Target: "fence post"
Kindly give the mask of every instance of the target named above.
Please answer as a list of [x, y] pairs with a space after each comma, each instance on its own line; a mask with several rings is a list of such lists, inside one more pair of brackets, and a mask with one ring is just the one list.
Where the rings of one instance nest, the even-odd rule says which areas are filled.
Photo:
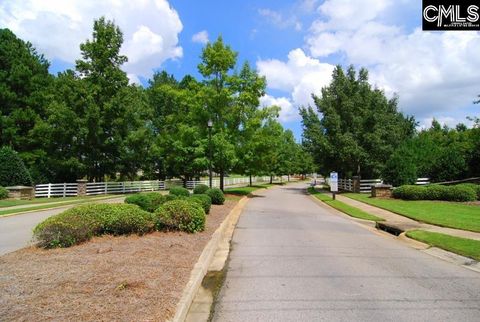
[[77, 196], [86, 196], [87, 194], [87, 182], [89, 181], [82, 179], [76, 180], [77, 182]]
[[66, 197], [66, 183], [64, 183], [63, 186], [63, 197]]
[[51, 194], [51, 183], [49, 183], [48, 186], [47, 198], [50, 198]]
[[360, 193], [360, 183], [361, 177], [359, 176], [354, 176], [352, 177], [353, 183], [353, 192], [356, 193]]

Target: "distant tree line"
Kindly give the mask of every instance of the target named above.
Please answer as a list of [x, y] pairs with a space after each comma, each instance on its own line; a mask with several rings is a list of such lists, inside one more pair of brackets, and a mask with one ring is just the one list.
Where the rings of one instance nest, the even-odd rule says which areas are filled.
[[313, 158], [317, 169], [320, 173], [327, 174], [331, 171], [338, 171], [341, 177], [349, 177], [356, 175], [366, 178], [382, 178], [395, 185], [413, 183], [417, 177], [428, 177], [434, 182], [465, 178], [469, 176], [480, 176], [480, 123], [477, 118], [473, 129], [468, 129], [464, 124], [460, 124], [454, 129], [443, 127], [434, 119], [431, 128], [419, 131], [416, 128], [418, 124], [412, 116], [407, 116], [398, 110], [398, 95], [388, 100], [383, 91], [370, 85], [368, 81], [368, 71], [362, 68], [358, 73], [351, 65], [346, 72], [338, 65], [333, 72], [331, 84], [321, 90], [321, 96], [313, 95], [315, 107], [304, 107], [300, 109], [303, 128], [303, 145]]
[[80, 44], [81, 56], [76, 62], [75, 70], [67, 70], [55, 76], [49, 73], [49, 62], [29, 43], [17, 38], [9, 29], [0, 29], [0, 146], [7, 146], [16, 150], [30, 172], [33, 182], [71, 182], [80, 177], [98, 181], [111, 180], [137, 179], [140, 172], [145, 179], [161, 179], [176, 177], [188, 180], [198, 177], [209, 168], [208, 120], [212, 120], [212, 167], [221, 177], [233, 171], [244, 175], [281, 175], [312, 172], [313, 161], [302, 145], [297, 144], [291, 131], [284, 129], [278, 121], [279, 107], [259, 108], [259, 98], [265, 94], [266, 81], [247, 63], [237, 66], [237, 53], [224, 43], [221, 37], [203, 49], [198, 69], [203, 78], [198, 80], [188, 75], [179, 80], [165, 71], [155, 73], [147, 88], [129, 83], [127, 75], [120, 67], [129, 59], [119, 53], [124, 39], [121, 30], [113, 22], [100, 18], [94, 22], [92, 39]]

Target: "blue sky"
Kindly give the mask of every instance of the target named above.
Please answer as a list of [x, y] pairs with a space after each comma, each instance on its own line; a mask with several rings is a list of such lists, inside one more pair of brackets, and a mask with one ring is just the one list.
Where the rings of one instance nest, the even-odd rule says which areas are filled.
[[400, 97], [400, 109], [406, 113], [414, 115], [421, 126], [427, 126], [433, 118], [451, 126], [466, 121], [465, 116], [478, 116], [480, 106], [471, 103], [479, 93], [480, 41], [479, 32], [421, 32], [421, 0], [367, 0], [223, 1], [147, 0], [136, 1], [116, 0], [93, 1], [85, 0], [28, 0], [24, 1], [4, 0], [0, 4], [0, 26], [9, 28], [23, 39], [31, 41], [52, 63], [51, 71], [55, 72], [70, 68], [79, 56], [78, 44], [91, 36], [92, 21], [102, 15], [114, 20], [124, 32], [125, 43], [122, 49], [129, 58], [129, 63], [123, 67], [132, 81], [143, 83], [157, 70], [164, 69], [180, 78], [187, 74], [198, 76], [197, 67], [201, 50], [206, 40], [214, 41], [219, 34], [233, 49], [239, 52], [239, 63], [246, 60], [268, 79], [267, 95], [262, 100], [262, 105], [276, 104], [282, 108], [280, 120], [284, 126], [293, 130], [298, 139], [301, 135], [300, 120], [297, 111], [299, 105], [311, 104], [311, 92], [319, 93], [321, 88], [329, 83], [332, 68], [335, 64], [362, 66], [369, 68], [371, 82], [384, 90], [388, 97], [397, 92]]

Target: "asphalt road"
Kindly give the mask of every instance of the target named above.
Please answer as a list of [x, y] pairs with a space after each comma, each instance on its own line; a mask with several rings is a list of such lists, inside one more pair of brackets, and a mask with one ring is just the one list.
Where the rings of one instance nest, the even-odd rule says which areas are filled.
[[311, 200], [302, 191], [305, 185], [296, 184], [276, 189], [268, 190], [264, 196], [252, 199], [242, 214], [234, 235], [226, 279], [215, 308], [214, 321], [432, 321], [480, 321], [480, 274], [413, 249], [397, 240], [377, 234], [362, 227], [350, 220], [331, 213]]
[[[73, 207], [77, 205], [70, 205], [59, 208], [47, 210], [41, 210], [29, 213], [14, 215], [15, 216], [0, 217], [0, 255], [2, 255], [19, 249], [31, 245], [33, 228], [39, 223], [50, 216], [60, 213], [65, 210]], [[94, 201], [92, 202], [101, 202], [108, 203], [123, 202], [124, 197], [120, 197], [118, 198]]]

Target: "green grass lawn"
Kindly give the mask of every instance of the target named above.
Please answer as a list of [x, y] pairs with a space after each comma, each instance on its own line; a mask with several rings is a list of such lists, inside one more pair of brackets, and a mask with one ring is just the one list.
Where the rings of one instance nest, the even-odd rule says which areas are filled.
[[370, 214], [365, 212], [361, 210], [346, 204], [338, 200], [334, 200], [330, 197], [322, 193], [317, 191], [313, 191], [313, 190], [309, 188], [309, 193], [313, 195], [318, 199], [330, 206], [348, 215], [356, 218], [374, 221], [383, 221], [384, 219]]
[[434, 201], [410, 201], [394, 199], [387, 199], [371, 198], [366, 194], [351, 193], [341, 194], [343, 195], [365, 203], [382, 208], [415, 220], [440, 226], [472, 231], [476, 232], [480, 232], [480, 207], [478, 206], [452, 202]]
[[[103, 195], [99, 196], [78, 197], [64, 198], [46, 198], [27, 200], [21, 200], [26, 201], [42, 200], [42, 202], [33, 202], [21, 204], [22, 205], [38, 204], [38, 206], [34, 206], [24, 207], [13, 209], [5, 208], [0, 211], [0, 216], [8, 215], [18, 213], [29, 211], [41, 210], [50, 208], [59, 207], [70, 205], [82, 204], [100, 199], [107, 199], [120, 197], [120, 195]], [[60, 203], [51, 203], [60, 201], [61, 200], [66, 202]], [[47, 201], [50, 200], [50, 202]]]
[[243, 196], [248, 195], [254, 191], [259, 189], [266, 188], [273, 186], [272, 184], [262, 184], [260, 185], [255, 185], [243, 187], [229, 188], [225, 189], [225, 193], [227, 194], [238, 195]]
[[480, 260], [480, 241], [452, 236], [440, 233], [424, 231], [422, 230], [412, 230], [414, 231], [409, 231], [405, 234], [411, 238], [425, 243], [432, 246], [456, 253], [460, 255], [472, 258], [476, 260]]
[[56, 202], [60, 202], [71, 201], [80, 200], [88, 198], [92, 198], [90, 197], [64, 197], [66, 198], [60, 197], [56, 197], [54, 198], [36, 198], [29, 200], [0, 200], [0, 208], [5, 207], [9, 207], [22, 205], [39, 204]]

